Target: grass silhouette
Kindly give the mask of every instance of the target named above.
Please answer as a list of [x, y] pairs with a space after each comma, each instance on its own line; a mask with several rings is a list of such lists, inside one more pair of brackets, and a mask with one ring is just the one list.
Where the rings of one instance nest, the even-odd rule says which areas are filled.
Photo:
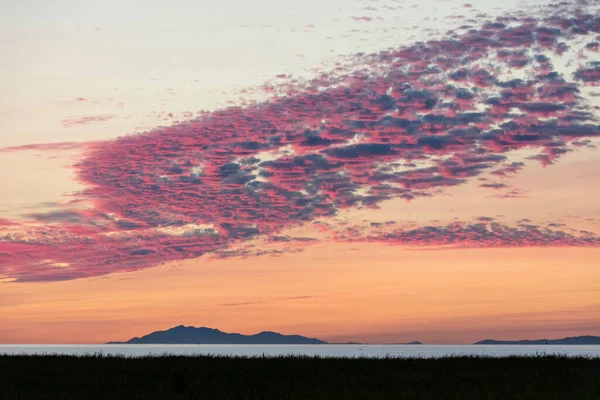
[[434, 359], [364, 358], [327, 358], [290, 356], [272, 357], [175, 356], [165, 355], [133, 358], [97, 354], [81, 356], [47, 355], [43, 356], [0, 356], [0, 400], [27, 399], [336, 399], [600, 399], [600, 358], [593, 359], [556, 356], [511, 357], [501, 358], [464, 356]]

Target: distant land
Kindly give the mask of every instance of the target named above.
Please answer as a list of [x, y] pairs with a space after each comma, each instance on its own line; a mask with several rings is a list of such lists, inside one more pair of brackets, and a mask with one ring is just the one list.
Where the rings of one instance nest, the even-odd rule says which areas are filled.
[[529, 344], [534, 345], [544, 344], [553, 345], [593, 345], [600, 344], [600, 336], [578, 336], [576, 337], [568, 337], [560, 339], [546, 339], [528, 340], [506, 341], [487, 339], [474, 343], [476, 345], [480, 344], [489, 345], [518, 345], [522, 344], [525, 345]]
[[245, 335], [237, 333], [228, 333], [215, 329], [204, 327], [197, 327], [180, 325], [169, 329], [165, 331], [156, 331], [141, 337], [135, 337], [125, 342], [109, 342], [106, 344], [243, 344], [247, 345], [258, 344], [328, 344], [327, 342], [314, 338], [310, 338], [297, 335], [284, 335], [274, 332], [265, 331], [254, 335]]
[[[315, 338], [311, 338], [298, 335], [284, 335], [279, 333], [267, 331], [252, 335], [245, 335], [237, 333], [227, 333], [214, 328], [188, 326], [180, 325], [164, 331], [158, 331], [139, 337], [135, 337], [125, 342], [109, 342], [105, 344], [235, 344], [250, 345], [281, 344], [289, 345], [296, 344], [327, 344], [338, 345], [342, 344], [353, 345], [368, 345], [369, 343], [352, 342], [338, 343], [331, 343]], [[472, 343], [476, 345], [545, 345], [600, 345], [600, 336], [578, 336], [559, 339], [518, 340], [514, 341], [487, 339]], [[422, 345], [421, 341], [413, 341], [408, 343], [388, 343], [395, 345]]]

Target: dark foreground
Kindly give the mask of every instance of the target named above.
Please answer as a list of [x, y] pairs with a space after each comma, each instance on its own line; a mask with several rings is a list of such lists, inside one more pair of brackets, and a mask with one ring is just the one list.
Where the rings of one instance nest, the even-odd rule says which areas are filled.
[[530, 357], [492, 358], [468, 357], [433, 359], [327, 359], [300, 357], [262, 358], [192, 357], [165, 356], [161, 357], [127, 358], [100, 356], [73, 357], [69, 356], [0, 356], [0, 400], [19, 399], [278, 399], [580, 399], [600, 399], [600, 359], [552, 357]]

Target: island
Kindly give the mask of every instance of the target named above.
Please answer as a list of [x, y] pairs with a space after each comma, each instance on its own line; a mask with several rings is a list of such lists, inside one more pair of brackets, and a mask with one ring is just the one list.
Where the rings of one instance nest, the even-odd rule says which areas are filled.
[[295, 344], [308, 344], [312, 345], [325, 344], [329, 343], [315, 338], [310, 338], [298, 335], [284, 335], [279, 333], [267, 331], [252, 335], [245, 335], [237, 333], [227, 333], [216, 329], [204, 327], [197, 327], [180, 325], [164, 331], [158, 331], [139, 337], [135, 337], [125, 342], [108, 342], [105, 344], [240, 344], [247, 345], [284, 344], [288, 345]]
[[579, 336], [575, 337], [568, 337], [560, 339], [547, 339], [525, 340], [510, 341], [487, 339], [474, 343], [476, 345], [542, 345], [546, 344], [551, 345], [600, 345], [600, 336]]

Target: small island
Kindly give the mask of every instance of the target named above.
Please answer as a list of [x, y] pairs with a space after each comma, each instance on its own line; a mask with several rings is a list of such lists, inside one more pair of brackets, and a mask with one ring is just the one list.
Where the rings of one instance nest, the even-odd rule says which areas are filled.
[[252, 335], [245, 335], [237, 333], [227, 333], [216, 329], [204, 327], [197, 327], [180, 325], [164, 331], [158, 331], [139, 337], [135, 337], [125, 342], [108, 342], [105, 344], [236, 344], [251, 345], [282, 344], [290, 345], [303, 344], [308, 344], [315, 345], [328, 343], [322, 340], [296, 335], [284, 335], [279, 333], [267, 331]]
[[595, 345], [600, 344], [600, 336], [578, 336], [576, 337], [568, 337], [560, 339], [547, 339], [525, 340], [510, 341], [487, 339], [474, 343], [476, 345], [546, 345]]

